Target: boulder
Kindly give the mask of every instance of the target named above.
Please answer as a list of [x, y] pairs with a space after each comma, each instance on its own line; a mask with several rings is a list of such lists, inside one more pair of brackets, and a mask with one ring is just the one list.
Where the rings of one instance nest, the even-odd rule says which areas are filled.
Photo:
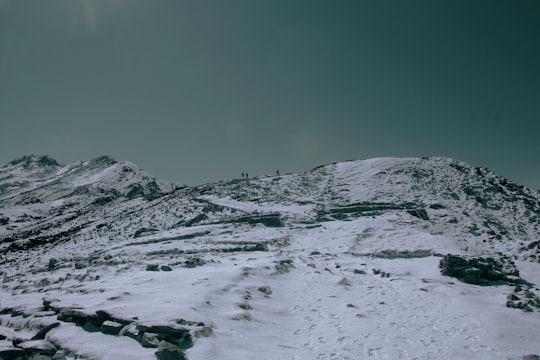
[[158, 360], [187, 360], [186, 356], [182, 350], [176, 346], [166, 341], [160, 341], [158, 345], [158, 349], [155, 354]]
[[141, 341], [141, 338], [142, 334], [136, 329], [136, 325], [134, 324], [128, 324], [121, 329], [118, 334], [120, 336], [126, 336], [131, 338], [139, 342]]
[[102, 323], [101, 327], [101, 331], [105, 334], [113, 335], [117, 335], [124, 326], [124, 324], [109, 320], [107, 320]]
[[141, 344], [143, 347], [150, 348], [157, 348], [160, 340], [159, 341], [158, 335], [159, 334], [146, 332], [142, 334], [141, 340]]

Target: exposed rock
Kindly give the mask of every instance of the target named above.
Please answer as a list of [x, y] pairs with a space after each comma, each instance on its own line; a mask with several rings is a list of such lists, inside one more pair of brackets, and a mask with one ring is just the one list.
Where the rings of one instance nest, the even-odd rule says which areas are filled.
[[190, 332], [188, 329], [182, 326], [172, 323], [160, 323], [156, 324], [148, 323], [140, 323], [136, 325], [136, 329], [142, 332], [146, 332], [163, 334], [172, 335], [183, 335]]
[[270, 286], [262, 286], [257, 289], [257, 290], [262, 293], [268, 296], [272, 294], [272, 291]]
[[105, 334], [113, 335], [117, 335], [124, 326], [124, 324], [108, 320], [107, 320], [102, 323], [101, 327], [101, 331]]
[[32, 337], [31, 340], [38, 340], [45, 339], [46, 334], [52, 329], [57, 327], [61, 325], [59, 324], [61, 323], [55, 322], [51, 324], [50, 324], [39, 330], [37, 334]]
[[53, 316], [57, 314], [55, 311], [49, 310], [51, 311], [38, 311], [33, 314], [34, 317], [44, 317]]
[[104, 321], [109, 320], [118, 323], [122, 324], [123, 326], [133, 322], [133, 320], [131, 319], [126, 319], [120, 316], [116, 315], [113, 314], [108, 311], [104, 310], [97, 310], [96, 313], [97, 316]]
[[159, 271], [159, 265], [155, 264], [148, 264], [146, 267], [146, 271]]
[[202, 328], [194, 331], [194, 335], [196, 338], [203, 337], [208, 337], [213, 335], [213, 330], [211, 327], [207, 326], [203, 326]]
[[281, 274], [288, 273], [291, 269], [295, 267], [293, 264], [293, 260], [288, 259], [284, 260], [279, 260], [275, 266], [276, 272]]
[[159, 231], [158, 230], [153, 228], [144, 228], [144, 227], [139, 229], [134, 233], [133, 237], [136, 238], [153, 234], [154, 234]]
[[126, 336], [140, 342], [142, 334], [136, 329], [136, 325], [134, 324], [128, 324], [121, 329], [118, 334], [120, 336]]
[[55, 354], [57, 350], [55, 346], [49, 342], [45, 340], [32, 340], [19, 343], [17, 346], [18, 347], [25, 350], [26, 353], [32, 354], [51, 355]]
[[23, 349], [14, 347], [12, 346], [0, 346], [0, 359], [5, 360], [21, 360], [25, 358], [26, 356], [25, 352]]
[[141, 340], [141, 344], [143, 347], [150, 348], [157, 348], [159, 343], [158, 333], [152, 333], [146, 332], [142, 334]]
[[411, 251], [409, 250], [403, 250], [403, 251], [392, 249], [383, 250], [378, 252], [373, 253], [359, 254], [352, 254], [358, 256], [369, 256], [377, 258], [389, 259], [402, 258], [420, 258], [432, 256], [433, 254], [432, 250], [423, 249], [419, 249]]
[[187, 359], [183, 351], [177, 346], [166, 341], [160, 341], [158, 345], [158, 349], [155, 354], [158, 360], [187, 360]]
[[540, 311], [540, 298], [526, 286], [518, 285], [514, 289], [507, 297], [506, 307], [520, 309], [525, 312]]
[[443, 257], [440, 261], [439, 266], [443, 275], [455, 277], [464, 282], [472, 284], [481, 285], [514, 284], [520, 281], [519, 277], [519, 273], [514, 263], [509, 259], [503, 257], [499, 258], [483, 257], [471, 258], [449, 254]]
[[172, 271], [172, 268], [171, 267], [166, 265], [161, 265], [163, 266], [160, 266], [161, 271], [167, 271], [165, 272]]
[[73, 322], [79, 326], [83, 326], [87, 331], [93, 332], [100, 331], [100, 327], [103, 320], [95, 313], [84, 310], [85, 309], [68, 308], [61, 309], [57, 319], [61, 321], [69, 322]]
[[415, 209], [411, 210], [406, 211], [413, 216], [423, 220], [429, 220], [429, 217], [425, 209]]
[[184, 263], [184, 267], [189, 268], [193, 268], [199, 266], [201, 266], [205, 264], [205, 261], [201, 258], [195, 257], [193, 258], [187, 259]]

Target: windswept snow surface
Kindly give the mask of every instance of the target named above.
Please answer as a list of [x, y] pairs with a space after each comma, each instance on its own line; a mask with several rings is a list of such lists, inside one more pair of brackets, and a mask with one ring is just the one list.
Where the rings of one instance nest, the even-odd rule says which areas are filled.
[[[0, 315], [0, 333], [32, 335], [41, 324], [56, 321], [56, 316], [44, 317], [36, 313], [44, 298], [55, 298], [65, 306], [76, 304], [91, 313], [102, 309], [121, 317], [143, 322], [165, 323], [181, 319], [203, 323], [212, 329], [212, 335], [195, 337], [193, 346], [185, 351], [188, 359], [518, 359], [527, 354], [540, 354], [540, 312], [525, 312], [505, 307], [512, 285], [477, 286], [440, 274], [439, 263], [442, 254], [496, 255], [501, 251], [515, 259], [522, 278], [538, 293], [540, 268], [534, 243], [538, 241], [538, 194], [485, 171], [450, 159], [399, 159], [387, 158], [332, 164], [303, 174], [224, 182], [166, 192], [155, 198], [118, 198], [96, 205], [72, 220], [53, 222], [54, 226], [40, 231], [51, 235], [50, 241], [33, 246], [16, 236], [22, 228], [7, 228], [29, 211], [44, 217], [38, 220], [47, 223], [45, 212], [64, 203], [50, 193], [38, 204], [14, 204], [19, 195], [13, 194], [0, 210], [11, 221], [1, 230], [15, 240], [2, 243], [0, 309], [24, 307], [28, 317]], [[154, 351], [127, 337], [91, 333], [71, 323], [62, 322], [46, 336], [74, 358], [103, 359], [155, 359]], [[69, 232], [69, 238], [54, 243], [55, 226]], [[38, 221], [25, 220], [28, 228], [40, 229]], [[100, 183], [93, 173], [77, 176]], [[91, 226], [75, 228], [93, 216]], [[161, 271], [147, 271], [149, 265], [161, 266]], [[424, 210], [429, 218], [418, 217], [418, 210]], [[379, 256], [386, 251], [396, 256]], [[57, 265], [50, 266], [53, 257]]]

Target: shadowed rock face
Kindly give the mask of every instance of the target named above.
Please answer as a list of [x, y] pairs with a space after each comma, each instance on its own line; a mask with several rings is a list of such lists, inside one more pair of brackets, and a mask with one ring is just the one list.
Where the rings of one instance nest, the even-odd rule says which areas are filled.
[[519, 272], [512, 261], [507, 258], [477, 257], [466, 258], [466, 257], [454, 255], [446, 255], [440, 261], [439, 266], [443, 275], [455, 277], [464, 282], [477, 285], [489, 285], [512, 284], [516, 283], [519, 279]]

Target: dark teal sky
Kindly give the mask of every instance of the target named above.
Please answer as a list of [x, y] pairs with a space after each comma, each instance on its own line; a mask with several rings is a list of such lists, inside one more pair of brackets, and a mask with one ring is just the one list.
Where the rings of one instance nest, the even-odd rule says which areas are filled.
[[438, 1], [199, 0], [0, 0], [0, 164], [27, 153], [47, 154], [64, 163], [90, 159], [103, 153], [134, 162], [159, 177], [190, 185], [235, 177], [246, 171], [252, 176], [266, 173], [303, 171], [328, 162], [384, 156], [450, 156], [483, 167], [540, 190], [540, 1]]

